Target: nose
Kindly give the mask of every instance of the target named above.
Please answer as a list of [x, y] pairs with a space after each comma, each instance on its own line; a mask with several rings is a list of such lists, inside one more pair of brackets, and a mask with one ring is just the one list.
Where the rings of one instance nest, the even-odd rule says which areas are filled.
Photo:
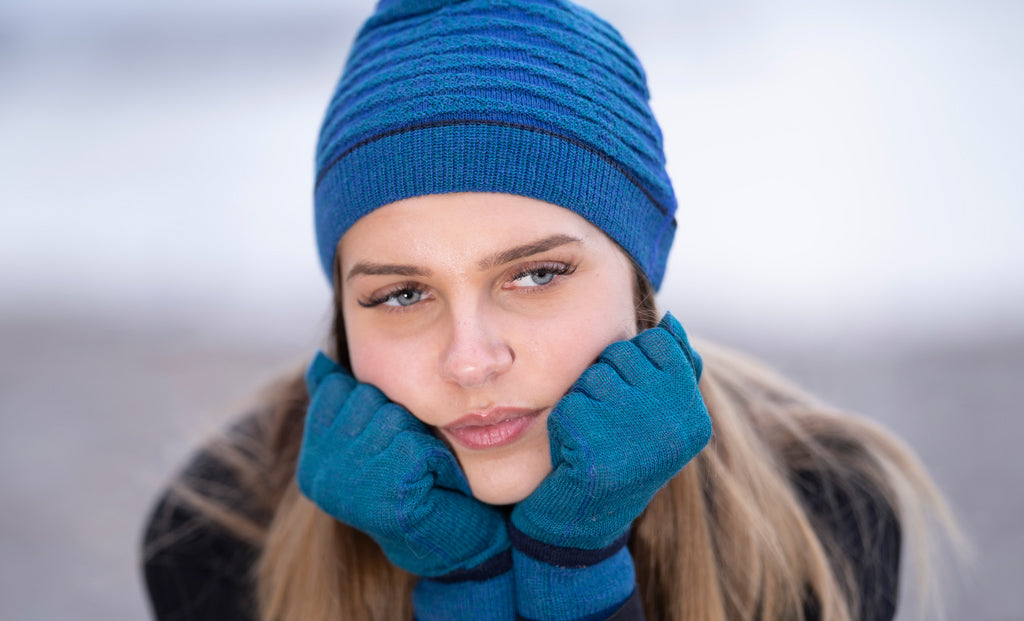
[[495, 318], [487, 316], [478, 309], [474, 309], [468, 312], [459, 313], [451, 318], [451, 329], [449, 341], [441, 356], [440, 365], [441, 376], [465, 388], [476, 388], [484, 385], [493, 378], [508, 370], [514, 361], [515, 355], [512, 348], [503, 337], [500, 322]]

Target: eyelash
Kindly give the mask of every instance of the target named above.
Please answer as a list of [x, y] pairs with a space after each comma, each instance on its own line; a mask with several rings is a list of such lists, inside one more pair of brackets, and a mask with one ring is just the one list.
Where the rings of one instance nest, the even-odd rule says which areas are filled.
[[[572, 274], [577, 268], [576, 264], [571, 264], [560, 262], [542, 262], [521, 268], [510, 278], [505, 282], [513, 282], [530, 275], [534, 275], [540, 272], [544, 272], [552, 275], [555, 277]], [[536, 290], [545, 289], [553, 285], [555, 281], [553, 278], [551, 282], [524, 288]]]
[[[505, 280], [504, 289], [507, 284], [527, 276], [541, 272], [551, 274], [555, 277], [572, 274], [577, 269], [577, 265], [560, 262], [542, 262], [519, 268], [509, 277]], [[365, 308], [371, 308], [383, 305], [389, 300], [399, 295], [409, 292], [424, 294], [430, 293], [416, 282], [405, 282], [396, 285], [367, 300], [357, 300], [358, 304]], [[535, 293], [550, 287], [555, 283], [554, 278], [551, 282], [530, 287], [522, 287], [525, 293]], [[389, 307], [385, 310], [393, 312], [399, 312], [418, 303], [418, 302], [405, 306]]]
[[[382, 305], [390, 299], [404, 293], [411, 292], [416, 292], [426, 294], [427, 291], [414, 282], [401, 283], [385, 290], [378, 295], [365, 301], [361, 300], [357, 300], [358, 304], [365, 308], [370, 308]], [[400, 310], [400, 308], [396, 308], [391, 310]]]

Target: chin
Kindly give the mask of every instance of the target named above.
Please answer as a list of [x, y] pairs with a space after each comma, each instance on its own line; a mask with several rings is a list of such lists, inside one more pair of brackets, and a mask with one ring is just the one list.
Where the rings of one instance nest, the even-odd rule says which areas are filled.
[[507, 505], [516, 504], [530, 495], [552, 470], [546, 438], [541, 450], [520, 452], [502, 458], [482, 459], [463, 458], [461, 462], [474, 497], [482, 502], [493, 505]]
[[526, 498], [536, 489], [537, 485], [525, 486], [491, 486], [485, 485], [473, 486], [471, 483], [471, 488], [474, 498], [486, 504], [499, 506], [516, 504]]

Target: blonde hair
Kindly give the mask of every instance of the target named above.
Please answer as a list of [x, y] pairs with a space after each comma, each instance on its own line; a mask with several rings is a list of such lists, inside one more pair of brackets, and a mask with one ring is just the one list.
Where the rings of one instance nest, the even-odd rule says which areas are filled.
[[[837, 543], [801, 501], [796, 474], [815, 473], [835, 492], [830, 500], [870, 498], [893, 509], [903, 531], [919, 539], [913, 548], [925, 556], [932, 548], [924, 538], [932, 516], [954, 537], [958, 531], [944, 501], [913, 452], [877, 424], [837, 411], [813, 399], [764, 366], [736, 352], [699, 341], [694, 344], [706, 361], [699, 387], [712, 418], [716, 434], [709, 446], [661, 490], [634, 524], [630, 544], [647, 620], [710, 621], [739, 619], [780, 620], [803, 619], [808, 602], [814, 602], [823, 620], [852, 621], [860, 608], [852, 568]], [[294, 477], [307, 398], [301, 376], [294, 376], [276, 387], [254, 444], [241, 452], [229, 442], [215, 450], [229, 458], [249, 493], [273, 516], [267, 523], [257, 525], [192, 489], [182, 493], [208, 516], [257, 545], [261, 551], [254, 573], [261, 621], [411, 620], [411, 592], [417, 578], [391, 564], [369, 536], [333, 519], [298, 492]], [[639, 329], [652, 327], [658, 318], [650, 286], [637, 269], [635, 292]], [[339, 362], [348, 363], [340, 305], [336, 299], [334, 353]], [[880, 519], [859, 503], [843, 509], [861, 513], [858, 526]], [[869, 554], [858, 562], [883, 563]], [[915, 566], [931, 567], [926, 558]]]

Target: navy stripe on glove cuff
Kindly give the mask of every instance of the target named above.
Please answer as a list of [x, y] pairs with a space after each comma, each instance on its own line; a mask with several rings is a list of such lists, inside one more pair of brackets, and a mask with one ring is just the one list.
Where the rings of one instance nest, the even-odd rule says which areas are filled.
[[518, 551], [536, 560], [549, 565], [565, 568], [583, 568], [595, 565], [613, 556], [627, 544], [630, 532], [628, 531], [604, 548], [594, 550], [555, 546], [534, 539], [523, 533], [512, 524], [508, 524], [508, 530], [512, 546]]

